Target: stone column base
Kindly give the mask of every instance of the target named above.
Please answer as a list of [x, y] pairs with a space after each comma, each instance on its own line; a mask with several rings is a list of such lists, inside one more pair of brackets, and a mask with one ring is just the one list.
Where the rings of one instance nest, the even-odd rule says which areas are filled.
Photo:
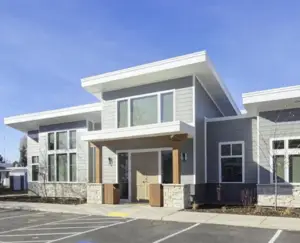
[[164, 207], [172, 207], [176, 208], [183, 209], [190, 207], [190, 185], [176, 184], [163, 184], [163, 203]]
[[102, 184], [98, 183], [88, 183], [87, 186], [87, 203], [100, 204], [104, 203], [103, 202], [103, 188]]

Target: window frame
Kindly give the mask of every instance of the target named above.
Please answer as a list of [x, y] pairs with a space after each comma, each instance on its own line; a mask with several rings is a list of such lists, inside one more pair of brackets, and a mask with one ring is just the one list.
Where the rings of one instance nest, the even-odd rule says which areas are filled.
[[[78, 183], [78, 145], [77, 136], [78, 130], [76, 129], [66, 129], [62, 130], [48, 131], [47, 136], [49, 136], [48, 134], [50, 133], [54, 133], [54, 150], [48, 150], [48, 146], [47, 149], [47, 164], [46, 162], [47, 168], [47, 179], [46, 181], [50, 183]], [[57, 155], [59, 155], [60, 154], [67, 154], [67, 181], [57, 181]], [[57, 133], [61, 133], [62, 132], [66, 132], [67, 134], [67, 148], [65, 149], [57, 149]], [[70, 155], [72, 154], [76, 154], [76, 181], [70, 181]], [[49, 168], [48, 167], [48, 163], [49, 155], [54, 155], [54, 176], [55, 180], [53, 181], [49, 181], [48, 178], [48, 172]], [[73, 131], [77, 132], [76, 133], [76, 148], [70, 148], [70, 133]]]
[[[289, 173], [290, 165], [289, 156], [294, 155], [300, 155], [300, 147], [298, 148], [289, 148], [289, 141], [292, 140], [299, 140], [300, 138], [299, 136], [290, 137], [284, 137], [270, 138], [269, 143], [270, 159], [269, 157], [270, 173], [270, 184], [275, 184], [274, 180], [273, 179], [274, 175], [274, 171], [273, 156], [284, 156], [284, 182], [277, 182], [277, 184], [286, 185], [286, 184], [295, 185], [300, 185], [300, 182], [289, 182], [290, 180], [289, 175], [291, 174]], [[273, 149], [273, 142], [275, 141], [279, 141], [281, 140], [285, 141], [284, 142], [284, 148], [282, 149]]]
[[[116, 117], [115, 122], [115, 128], [120, 129], [135, 127], [146, 126], [154, 124], [166, 123], [168, 122], [162, 122], [162, 104], [161, 99], [162, 99], [161, 95], [163, 94], [172, 93], [173, 97], [173, 117], [172, 121], [168, 121], [173, 123], [176, 119], [176, 94], [175, 89], [170, 89], [172, 90], [167, 90], [163, 91], [155, 92], [139, 95], [131, 96], [123, 98], [116, 99], [115, 108], [116, 106], [115, 117]], [[149, 124], [143, 125], [132, 126], [131, 111], [131, 109], [132, 99], [145, 98], [149, 96], [157, 96], [157, 121], [158, 122]], [[127, 100], [127, 117], [128, 121], [127, 122], [127, 126], [123, 127], [118, 127], [119, 114], [118, 109], [119, 105], [119, 102]]]
[[[35, 156], [31, 156], [31, 182], [38, 182], [40, 181], [39, 170], [40, 170], [39, 157], [38, 155], [33, 155]], [[38, 168], [38, 176], [37, 180], [33, 180], [33, 166], [37, 166]], [[37, 157], [37, 161], [35, 162], [33, 162], [35, 157], [36, 159]]]
[[[226, 141], [224, 142], [219, 142], [218, 147], [218, 153], [219, 167], [218, 165], [219, 171], [219, 183], [230, 184], [234, 184], [245, 183], [245, 142], [243, 141]], [[241, 158], [242, 160], [242, 181], [235, 181], [227, 182], [222, 180], [222, 159], [224, 158]], [[232, 145], [236, 145], [234, 144], [241, 144], [242, 148], [242, 154], [240, 155], [232, 155]], [[230, 145], [230, 155], [222, 155], [222, 145]]]

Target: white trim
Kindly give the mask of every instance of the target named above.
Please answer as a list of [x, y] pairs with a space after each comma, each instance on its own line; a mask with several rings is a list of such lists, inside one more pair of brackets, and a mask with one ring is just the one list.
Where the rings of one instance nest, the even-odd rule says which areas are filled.
[[193, 116], [194, 132], [195, 136], [193, 138], [193, 183], [196, 184], [197, 182], [196, 163], [197, 159], [196, 150], [196, 138], [197, 140], [196, 132], [196, 101], [196, 96], [195, 83], [196, 77], [197, 76], [193, 75]]
[[[245, 142], [243, 141], [226, 141], [224, 142], [219, 142], [218, 145], [218, 155], [219, 167], [218, 165], [219, 171], [219, 183], [230, 184], [246, 183], [245, 182]], [[240, 182], [223, 182], [222, 179], [222, 174], [221, 159], [223, 158], [242, 158], [242, 181]], [[224, 145], [231, 145], [231, 150], [233, 144], [241, 144], [242, 146], [242, 155], [234, 155], [222, 156], [221, 153], [221, 146]]]
[[219, 111], [223, 116], [224, 118], [225, 116], [225, 115], [220, 108], [211, 95], [203, 84], [201, 80], [199, 80], [201, 79], [197, 77], [197, 75], [195, 76], [201, 86], [206, 93], [217, 108]]
[[161, 184], [162, 184], [162, 163], [161, 156], [162, 158], [162, 154], [161, 152], [163, 151], [159, 150], [161, 151], [158, 151], [158, 183]]
[[260, 184], [260, 122], [259, 124], [260, 118], [258, 114], [257, 119], [257, 139], [256, 137], [257, 141], [256, 143], [257, 145], [257, 183]]
[[169, 122], [159, 123], [147, 125], [130, 127], [113, 129], [109, 129], [89, 132], [86, 132], [81, 138], [82, 140], [87, 141], [103, 141], [116, 140], [126, 138], [154, 137], [156, 136], [176, 134], [180, 133], [184, 133], [188, 134], [192, 137], [194, 137], [194, 127], [191, 126], [183, 122], [178, 121]]
[[265, 90], [253, 92], [243, 93], [242, 96], [243, 100], [243, 104], [249, 104], [263, 102], [279, 100], [287, 99], [298, 98], [300, 99], [300, 85], [295, 85], [297, 86], [292, 86], [280, 88]]
[[[287, 184], [294, 185], [300, 185], [300, 182], [292, 183], [294, 182], [289, 182], [289, 156], [292, 155], [300, 155], [300, 147], [295, 149], [293, 148], [288, 148], [288, 141], [291, 140], [296, 140], [300, 139], [300, 136], [289, 136], [285, 137], [281, 137], [271, 138], [269, 140], [269, 147], [270, 155], [269, 159], [270, 169], [270, 184], [275, 184], [273, 180], [274, 167], [273, 164], [273, 156], [284, 156], [284, 182], [277, 182], [277, 184], [283, 185]], [[282, 149], [273, 149], [273, 141], [277, 141], [279, 140], [283, 140], [284, 142], [284, 148]]]
[[255, 118], [255, 116], [250, 116], [246, 114], [242, 114], [242, 115], [231, 116], [223, 117], [207, 118], [207, 122], [215, 122], [224, 121], [235, 120], [240, 119]]
[[48, 119], [53, 118], [59, 117], [66, 116], [81, 114], [93, 112], [102, 111], [102, 103], [98, 102], [96, 103], [90, 104], [71, 107], [60, 109], [44, 111], [43, 112], [31, 113], [4, 118], [4, 125], [8, 125], [16, 123], [28, 122], [36, 120]]
[[204, 159], [205, 165], [204, 163], [205, 173], [205, 183], [207, 183], [207, 119], [208, 118], [204, 117]]

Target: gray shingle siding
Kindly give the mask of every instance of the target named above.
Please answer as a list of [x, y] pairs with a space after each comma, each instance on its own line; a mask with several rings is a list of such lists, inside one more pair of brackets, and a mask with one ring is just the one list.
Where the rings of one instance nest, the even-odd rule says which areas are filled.
[[222, 116], [222, 115], [211, 99], [201, 85], [197, 79], [195, 81], [195, 115], [196, 137], [196, 183], [205, 183], [205, 155], [204, 157], [205, 145], [204, 140], [205, 135], [204, 128], [205, 130], [204, 121], [205, 117], [209, 118], [218, 117]]
[[260, 151], [260, 184], [270, 184], [270, 138], [291, 137], [300, 136], [300, 109], [289, 109], [287, 110], [272, 111], [266, 112], [261, 112], [259, 115], [259, 131], [260, 141], [259, 145]]
[[[40, 131], [30, 132], [29, 131], [27, 140], [28, 144], [27, 146], [28, 154], [27, 152], [28, 160], [28, 165], [31, 165], [31, 156], [39, 156], [39, 162], [41, 167], [47, 166], [48, 154], [48, 140], [47, 142], [48, 136], [48, 132], [52, 132], [68, 130], [76, 130], [76, 136], [77, 146], [76, 150], [77, 158], [77, 173], [78, 171], [77, 178], [78, 182], [87, 182], [88, 157], [88, 144], [86, 141], [82, 141], [81, 138], [82, 134], [87, 131], [86, 125], [86, 121], [78, 121], [76, 122], [64, 123], [60, 124], [56, 124], [45, 126], [41, 126], [39, 130]], [[28, 177], [31, 181], [31, 167], [29, 169], [30, 172]]]
[[208, 122], [207, 125], [207, 183], [219, 183], [219, 148], [218, 146], [219, 142], [240, 141], [244, 141], [245, 145], [245, 183], [257, 183], [257, 123], [256, 118], [243, 118], [245, 119], [227, 120], [228, 121]]

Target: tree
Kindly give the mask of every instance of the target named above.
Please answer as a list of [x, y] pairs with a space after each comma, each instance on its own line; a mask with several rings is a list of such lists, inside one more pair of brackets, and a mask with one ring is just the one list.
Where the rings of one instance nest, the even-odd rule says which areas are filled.
[[5, 163], [5, 160], [1, 154], [0, 157], [0, 163]]
[[27, 137], [25, 136], [23, 136], [20, 141], [20, 148], [19, 146], [20, 155], [19, 164], [22, 166], [26, 167], [27, 165]]

